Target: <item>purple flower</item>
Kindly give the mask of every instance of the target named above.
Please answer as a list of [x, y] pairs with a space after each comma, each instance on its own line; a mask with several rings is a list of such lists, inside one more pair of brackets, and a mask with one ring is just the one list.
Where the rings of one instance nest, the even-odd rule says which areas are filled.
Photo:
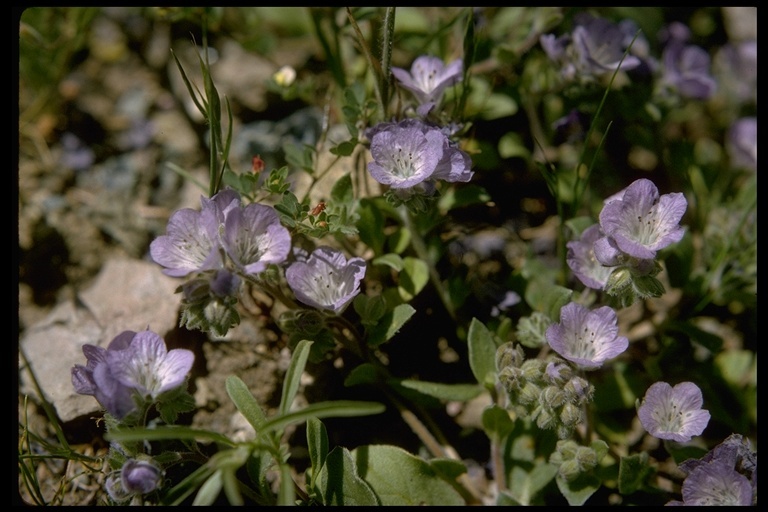
[[252, 275], [260, 273], [271, 263], [281, 263], [286, 259], [289, 253], [291, 244], [290, 234], [286, 228], [281, 225], [279, 217], [275, 209], [270, 206], [252, 203], [242, 208], [238, 207], [234, 208], [226, 214], [225, 227], [221, 243], [237, 269], [243, 274]]
[[628, 24], [616, 24], [606, 19], [582, 13], [575, 17], [576, 25], [571, 33], [557, 37], [552, 34], [540, 35], [539, 42], [549, 58], [561, 67], [561, 74], [568, 80], [579, 79], [588, 80], [612, 74], [617, 68], [626, 71], [640, 66], [641, 60], [633, 55], [623, 56], [634, 34], [628, 38]]
[[547, 328], [545, 335], [550, 347], [566, 359], [586, 369], [597, 369], [607, 360], [617, 356], [626, 350], [628, 346], [628, 338], [618, 335], [617, 319], [615, 311], [606, 305], [591, 311], [586, 307], [573, 301], [561, 308], [560, 315], [560, 323], [554, 323]]
[[689, 442], [693, 436], [701, 435], [710, 420], [710, 413], [706, 410], [702, 409], [703, 399], [701, 391], [694, 383], [688, 382], [679, 383], [673, 387], [665, 382], [655, 382], [647, 391], [637, 412], [640, 421], [644, 429], [653, 436], [657, 438], [679, 442]]
[[743, 475], [737, 472], [726, 464], [719, 462], [712, 462], [699, 466], [688, 475], [684, 481], [681, 489], [683, 501], [671, 501], [666, 504], [669, 506], [749, 506], [753, 504], [753, 488], [748, 479]]
[[710, 73], [710, 55], [700, 46], [686, 44], [679, 40], [673, 39], [664, 49], [662, 53], [662, 69], [661, 84], [675, 90], [683, 97], [697, 99], [707, 99], [713, 94], [716, 88], [716, 82]]
[[158, 488], [162, 475], [161, 469], [153, 463], [146, 460], [128, 459], [124, 463], [121, 469], [120, 476], [121, 483], [125, 491], [132, 494], [146, 494], [153, 491]]
[[413, 93], [421, 106], [429, 105], [427, 112], [431, 106], [439, 103], [446, 88], [454, 84], [462, 79], [463, 65], [461, 59], [456, 59], [446, 66], [440, 58], [425, 55], [416, 58], [412, 64], [410, 74], [407, 70], [397, 67], [392, 67], [392, 73], [402, 86]]
[[369, 172], [376, 181], [396, 189], [415, 189], [429, 196], [435, 191], [434, 181], [439, 180], [450, 182], [468, 182], [473, 175], [470, 156], [456, 146], [441, 129], [418, 120], [411, 119], [395, 123], [382, 123], [372, 128], [367, 134], [371, 140], [370, 150], [373, 160], [368, 165]]
[[640, 65], [640, 60], [632, 55], [628, 55], [621, 61], [627, 47], [627, 36], [622, 27], [606, 19], [580, 12], [576, 17], [577, 24], [572, 33], [573, 43], [577, 50], [582, 68], [588, 72], [597, 76], [612, 73], [618, 68], [625, 70], [630, 70]]
[[174, 349], [168, 352], [164, 340], [158, 335], [151, 331], [142, 331], [134, 334], [128, 347], [123, 350], [108, 351], [106, 361], [112, 374], [123, 384], [138, 391], [145, 396], [151, 396], [154, 400], [162, 393], [178, 387], [184, 383], [194, 361], [194, 354], [188, 349]]
[[153, 331], [125, 331], [113, 339], [106, 349], [88, 343], [82, 347], [87, 360], [86, 366], [76, 365], [71, 370], [72, 382], [76, 393], [93, 396], [113, 416], [121, 420], [137, 408], [134, 397], [136, 393], [156, 399], [163, 392], [174, 389], [183, 384], [194, 360], [194, 353], [185, 349], [175, 349], [167, 352], [164, 340]]
[[191, 273], [213, 269], [221, 268], [223, 264], [219, 250], [218, 229], [221, 222], [218, 209], [214, 207], [216, 203], [203, 198], [203, 207], [201, 211], [186, 208], [175, 211], [170, 217], [165, 235], [161, 235], [150, 243], [150, 255], [155, 262], [164, 267], [163, 273], [172, 277], [182, 277]]
[[718, 505], [754, 505], [756, 498], [756, 479], [757, 457], [751, 446], [749, 439], [737, 434], [733, 434], [699, 459], [687, 459], [678, 466], [687, 475], [682, 487], [683, 501], [671, 501], [666, 505], [692, 505], [703, 504]]
[[152, 460], [128, 458], [123, 464], [122, 469], [110, 472], [105, 482], [105, 489], [112, 500], [118, 503], [122, 503], [139, 494], [147, 494], [157, 489], [161, 483], [162, 477], [162, 471]]
[[727, 150], [731, 160], [731, 167], [747, 169], [755, 171], [757, 166], [757, 120], [755, 116], [740, 118], [732, 124], [728, 131], [726, 145]]
[[713, 74], [717, 80], [719, 96], [737, 108], [745, 104], [757, 104], [757, 43], [755, 39], [736, 42], [730, 42], [718, 49], [714, 56], [712, 63]]
[[309, 306], [339, 314], [360, 291], [360, 284], [365, 274], [366, 268], [365, 262], [362, 258], [354, 257], [347, 259], [341, 251], [328, 247], [322, 246], [315, 249], [307, 259], [294, 262], [286, 270], [286, 279], [297, 300]]
[[285, 260], [290, 249], [290, 233], [281, 225], [277, 212], [270, 206], [252, 203], [242, 207], [239, 194], [231, 189], [225, 189], [211, 198], [201, 197], [202, 207], [200, 211], [189, 209], [178, 210], [169, 219], [167, 234], [157, 237], [150, 245], [150, 254], [153, 260], [165, 268], [163, 272], [168, 276], [181, 277], [196, 272], [225, 269], [228, 265], [222, 254], [228, 256], [234, 271], [242, 275], [252, 275], [262, 272], [269, 263], [279, 263]]
[[[684, 229], [679, 224], [687, 208], [687, 201], [682, 193], [674, 193], [659, 195], [657, 187], [649, 179], [639, 179], [626, 188], [620, 200], [615, 200], [605, 203], [599, 216], [600, 227], [605, 235], [613, 240], [618, 249], [629, 256], [640, 259], [654, 259], [658, 251], [680, 240], [684, 234]], [[601, 259], [596, 246], [596, 255]]]
[[577, 278], [586, 286], [593, 289], [603, 289], [613, 269], [608, 266], [604, 266], [601, 262], [596, 259], [594, 247], [595, 243], [602, 235], [599, 224], [594, 224], [583, 231], [579, 239], [567, 243], [567, 263]]
[[133, 388], [120, 382], [114, 375], [107, 361], [107, 353], [112, 352], [126, 350], [136, 332], [130, 331], [125, 331], [112, 340], [107, 349], [86, 343], [82, 348], [87, 361], [86, 366], [76, 365], [71, 369], [71, 379], [76, 392], [80, 394], [94, 396], [106, 411], [118, 419], [122, 419], [136, 409], [136, 403], [133, 398]]

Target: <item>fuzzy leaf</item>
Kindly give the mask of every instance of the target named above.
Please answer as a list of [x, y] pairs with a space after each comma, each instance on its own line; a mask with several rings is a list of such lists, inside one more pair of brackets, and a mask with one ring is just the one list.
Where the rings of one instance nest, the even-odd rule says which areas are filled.
[[352, 453], [357, 465], [358, 473], [371, 486], [383, 505], [392, 505], [409, 506], [426, 505], [457, 506], [466, 504], [464, 500], [453, 487], [452, 485], [443, 479], [428, 462], [396, 446], [384, 445], [370, 445], [357, 447]]

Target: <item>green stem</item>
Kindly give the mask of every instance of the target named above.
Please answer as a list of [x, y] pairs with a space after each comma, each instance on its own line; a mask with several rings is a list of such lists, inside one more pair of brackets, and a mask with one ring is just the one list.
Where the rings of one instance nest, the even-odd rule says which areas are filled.
[[427, 264], [430, 280], [446, 310], [454, 321], [456, 321], [456, 313], [447, 290], [443, 284], [441, 278], [429, 253], [426, 244], [412, 218], [410, 213], [405, 206], [400, 206], [399, 211], [405, 227], [408, 229], [411, 235], [411, 243], [418, 257]]

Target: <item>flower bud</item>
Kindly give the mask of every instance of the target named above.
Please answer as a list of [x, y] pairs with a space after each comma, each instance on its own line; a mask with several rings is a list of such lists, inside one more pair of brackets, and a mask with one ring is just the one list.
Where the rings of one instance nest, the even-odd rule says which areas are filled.
[[120, 475], [121, 484], [127, 493], [146, 494], [153, 491], [158, 488], [162, 477], [162, 473], [159, 467], [152, 462], [147, 460], [129, 459], [123, 464]]
[[555, 386], [547, 386], [541, 394], [541, 400], [549, 407], [553, 409], [560, 407], [564, 403], [565, 399], [564, 392]]
[[581, 472], [578, 464], [576, 460], [567, 460], [562, 463], [559, 468], [558, 472], [561, 477], [567, 481], [570, 481], [576, 478]]
[[536, 423], [539, 428], [544, 429], [549, 429], [554, 427], [557, 419], [548, 409], [542, 407], [539, 413], [536, 418]]
[[581, 405], [590, 402], [595, 389], [591, 384], [581, 377], [576, 376], [573, 377], [565, 384], [564, 389], [565, 397], [567, 401], [575, 405]]
[[528, 381], [524, 386], [520, 393], [520, 403], [525, 404], [530, 404], [535, 403], [540, 401], [541, 389], [536, 385]]
[[522, 364], [525, 359], [525, 356], [522, 347], [511, 342], [507, 342], [499, 347], [496, 352], [496, 368], [500, 371], [503, 369], [511, 366], [517, 368]]
[[546, 364], [545, 362], [538, 359], [529, 359], [524, 362], [521, 367], [523, 372], [524, 377], [528, 380], [537, 381], [541, 380]]
[[577, 449], [575, 459], [579, 465], [582, 471], [589, 471], [597, 465], [597, 457], [595, 451], [590, 447], [586, 447], [582, 446]]
[[560, 419], [562, 423], [566, 426], [573, 427], [581, 421], [581, 408], [571, 403], [565, 403], [562, 408], [560, 415]]

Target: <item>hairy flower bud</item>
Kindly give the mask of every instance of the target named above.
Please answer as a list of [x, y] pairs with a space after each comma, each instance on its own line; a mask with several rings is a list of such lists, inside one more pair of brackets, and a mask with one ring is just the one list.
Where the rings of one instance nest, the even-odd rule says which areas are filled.
[[524, 404], [528, 404], [535, 403], [540, 401], [541, 389], [537, 385], [527, 381], [520, 393], [520, 403]]
[[547, 386], [543, 391], [540, 396], [543, 403], [544, 403], [549, 407], [553, 409], [560, 407], [564, 403], [565, 399], [564, 392], [555, 386]]
[[499, 347], [496, 352], [496, 368], [500, 371], [505, 368], [510, 366], [518, 368], [525, 361], [525, 356], [522, 347], [511, 342], [507, 342]]
[[566, 426], [573, 427], [581, 421], [582, 415], [580, 407], [570, 403], [565, 403], [562, 408], [560, 415], [560, 419], [562, 423]]

